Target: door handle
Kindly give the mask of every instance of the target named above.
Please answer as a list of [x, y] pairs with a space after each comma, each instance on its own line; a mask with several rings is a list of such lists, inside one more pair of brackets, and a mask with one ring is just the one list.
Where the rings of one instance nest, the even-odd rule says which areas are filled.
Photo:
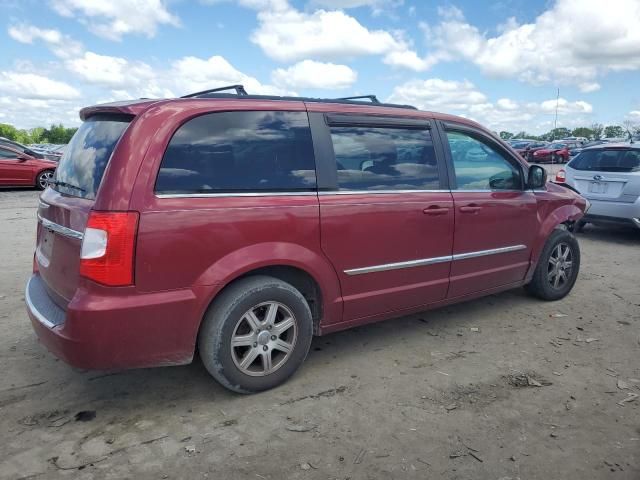
[[465, 213], [475, 213], [482, 209], [482, 207], [475, 204], [468, 204], [470, 205], [460, 207], [460, 212]]
[[443, 215], [447, 214], [449, 210], [448, 208], [440, 207], [436, 205], [432, 205], [422, 210], [424, 214], [436, 216], [437, 215]]

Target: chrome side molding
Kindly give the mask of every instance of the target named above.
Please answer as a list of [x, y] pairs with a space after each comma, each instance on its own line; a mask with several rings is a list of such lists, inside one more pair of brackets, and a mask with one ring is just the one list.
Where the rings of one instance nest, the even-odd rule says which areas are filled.
[[464, 253], [445, 256], [399, 262], [358, 268], [345, 270], [344, 273], [348, 275], [356, 275], [393, 270], [423, 266], [447, 262], [456, 261], [485, 256], [512, 252], [522, 250], [528, 248], [524, 245], [515, 245], [491, 249]]

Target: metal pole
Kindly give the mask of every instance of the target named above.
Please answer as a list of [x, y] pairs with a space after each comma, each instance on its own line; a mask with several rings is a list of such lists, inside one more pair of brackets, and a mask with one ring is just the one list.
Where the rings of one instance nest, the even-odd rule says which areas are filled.
[[[552, 141], [556, 140], [555, 139], [555, 136], [557, 132], [557, 121], [558, 117], [559, 97], [559, 86], [557, 89], [556, 107], [555, 112], [554, 129], [552, 137]], [[553, 165], [553, 153], [552, 155], [552, 159], [551, 161]]]

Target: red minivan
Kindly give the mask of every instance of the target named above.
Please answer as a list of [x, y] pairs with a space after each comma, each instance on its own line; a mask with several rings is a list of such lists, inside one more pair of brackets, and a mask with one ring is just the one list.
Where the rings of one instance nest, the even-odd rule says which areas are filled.
[[184, 364], [191, 362], [197, 349], [207, 370], [224, 386], [238, 392], [256, 392], [279, 385], [292, 375], [306, 357], [313, 336], [454, 303], [522, 286], [542, 299], [557, 300], [568, 294], [577, 278], [581, 252], [570, 229], [584, 215], [586, 201], [570, 189], [547, 182], [543, 168], [529, 165], [493, 134], [473, 121], [449, 115], [418, 111], [411, 107], [348, 99], [332, 100], [252, 96], [236, 85], [237, 94], [222, 93], [217, 89], [177, 99], [131, 101], [93, 106], [80, 111], [83, 123], [67, 148], [51, 184], [40, 197], [34, 271], [26, 290], [26, 305], [36, 333], [49, 350], [72, 365], [93, 370]]

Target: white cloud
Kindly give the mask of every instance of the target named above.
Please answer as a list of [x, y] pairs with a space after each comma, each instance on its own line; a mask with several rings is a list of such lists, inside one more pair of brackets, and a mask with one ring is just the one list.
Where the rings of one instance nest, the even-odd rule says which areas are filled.
[[398, 48], [398, 41], [389, 33], [383, 30], [369, 30], [352, 17], [341, 11], [331, 11], [319, 10], [309, 14], [291, 8], [283, 10], [266, 10], [258, 13], [259, 27], [251, 36], [252, 41], [262, 48], [266, 55], [276, 60], [285, 62], [308, 58], [346, 58], [364, 55], [384, 54]]
[[63, 82], [55, 80], [36, 74], [11, 71], [2, 71], [0, 74], [0, 92], [3, 93], [27, 99], [39, 99], [68, 100], [80, 97], [80, 92], [73, 87]]
[[181, 95], [207, 89], [239, 83], [244, 85], [248, 92], [256, 94], [274, 95], [291, 94], [291, 92], [269, 85], [264, 85], [255, 78], [241, 72], [234, 67], [222, 56], [213, 56], [207, 59], [192, 56], [187, 56], [172, 63], [168, 78], [173, 80], [175, 87]]
[[599, 83], [595, 82], [585, 82], [578, 85], [579, 90], [584, 93], [588, 93], [593, 92], [598, 90], [602, 87]]
[[411, 104], [421, 109], [441, 111], [452, 110], [466, 110], [472, 105], [485, 103], [487, 99], [484, 94], [476, 90], [475, 86], [470, 81], [449, 81], [435, 78], [424, 80], [412, 80], [395, 87], [389, 99], [391, 103]]
[[[412, 80], [395, 87], [388, 101], [394, 103], [411, 104], [421, 109], [455, 114], [473, 119], [495, 131], [504, 130], [517, 131], [526, 130], [531, 131], [544, 129], [549, 119], [555, 115], [556, 99], [539, 102], [520, 102], [507, 98], [501, 98], [493, 103], [469, 81], [451, 81], [432, 78], [425, 80]], [[579, 124], [589, 124], [593, 109], [590, 104], [582, 100], [570, 101], [560, 97], [558, 104], [559, 126], [573, 127]]]
[[77, 18], [88, 26], [88, 30], [98, 35], [111, 40], [120, 40], [125, 34], [142, 34], [150, 38], [155, 36], [159, 25], [167, 25], [178, 26], [180, 22], [177, 16], [169, 12], [163, 0], [50, 0], [52, 6], [56, 12], [63, 16]]
[[633, 122], [640, 122], [640, 110], [635, 110], [631, 111], [627, 114], [626, 119], [630, 120]]
[[[428, 69], [432, 62], [420, 59], [403, 38], [401, 32], [391, 32], [381, 29], [368, 29], [355, 18], [340, 10], [330, 10], [318, 9], [309, 13], [300, 11], [291, 6], [287, 0], [240, 0], [240, 4], [256, 9], [259, 26], [251, 35], [251, 40], [263, 50], [264, 54], [277, 61], [288, 62], [307, 59], [322, 60], [348, 59], [360, 56], [375, 55], [382, 55], [386, 64], [421, 71]], [[395, 3], [365, 0], [329, 0], [320, 2], [323, 6], [344, 8], [367, 5], [371, 6]]]
[[54, 29], [43, 29], [27, 24], [19, 24], [9, 27], [8, 32], [9, 36], [20, 43], [31, 44], [36, 40], [40, 40], [44, 42], [51, 51], [57, 56], [61, 58], [67, 58], [81, 54], [83, 48], [81, 44], [70, 37]]
[[300, 89], [305, 88], [330, 89], [341, 89], [349, 87], [355, 83], [357, 79], [357, 73], [348, 66], [329, 63], [325, 63], [309, 60], [304, 60], [286, 69], [278, 68], [272, 74], [272, 79], [273, 83], [284, 88]]
[[437, 26], [423, 25], [427, 38], [427, 42], [433, 49], [430, 56], [440, 61], [464, 60], [474, 63], [486, 74], [497, 77], [513, 77], [532, 84], [553, 83], [578, 85], [583, 92], [592, 92], [600, 87], [593, 79], [610, 71], [631, 70], [640, 69], [640, 30], [637, 25], [640, 14], [640, 2], [636, 0], [612, 0], [605, 8], [599, 0], [557, 0], [551, 8], [540, 15], [532, 23], [518, 24], [515, 19], [509, 19], [499, 30], [499, 34], [495, 36], [486, 35], [475, 26], [467, 23], [459, 10], [441, 10], [442, 20]]
[[345, 9], [363, 7], [369, 7], [374, 15], [379, 15], [389, 8], [393, 8], [403, 4], [405, 0], [311, 0], [310, 5], [333, 9]]
[[3, 122], [16, 126], [18, 128], [31, 128], [39, 126], [43, 126], [47, 127], [52, 124], [62, 123], [66, 126], [75, 126], [80, 123], [78, 112], [82, 106], [71, 101], [61, 100], [28, 99], [20, 97], [10, 96], [0, 96], [0, 117]]
[[85, 52], [83, 56], [69, 60], [65, 63], [68, 69], [86, 82], [111, 88], [119, 88], [137, 86], [154, 78], [155, 74], [152, 68], [148, 65], [142, 62], [133, 62], [120, 57], [101, 55], [91, 52]]

